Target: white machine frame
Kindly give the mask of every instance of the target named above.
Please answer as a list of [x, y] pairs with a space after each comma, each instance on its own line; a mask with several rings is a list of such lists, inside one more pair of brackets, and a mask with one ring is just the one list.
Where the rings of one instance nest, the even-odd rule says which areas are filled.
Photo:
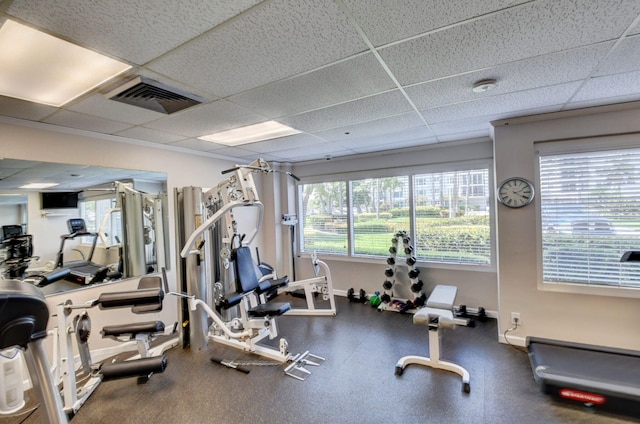
[[[187, 294], [174, 293], [188, 300], [190, 335], [191, 342], [204, 347], [209, 340], [283, 363], [294, 362], [293, 368], [287, 367], [286, 372], [308, 374], [303, 365], [308, 364], [313, 365], [314, 361], [305, 358], [324, 359], [306, 352], [301, 355], [291, 355], [288, 351], [288, 342], [282, 337], [276, 347], [257, 344], [265, 338], [274, 339], [278, 336], [275, 315], [257, 318], [249, 316], [249, 309], [266, 302], [266, 298], [253, 292], [244, 294], [239, 306], [239, 317], [227, 321], [205, 301], [207, 288], [203, 281], [208, 273], [213, 275], [211, 260], [204, 249], [213, 244], [209, 233], [218, 223], [223, 222], [222, 246], [219, 259], [222, 263], [223, 271], [228, 273], [231, 249], [237, 237], [237, 224], [233, 216], [233, 209], [240, 207], [255, 207], [258, 211], [256, 222], [247, 235], [238, 241], [245, 245], [250, 244], [256, 237], [262, 225], [264, 214], [264, 207], [259, 198], [252, 174], [257, 172], [266, 173], [278, 172], [261, 158], [248, 165], [239, 165], [223, 173], [233, 174], [202, 195], [210, 204], [222, 205], [202, 223], [201, 214], [197, 205], [193, 205], [195, 217], [193, 221], [197, 226], [186, 239], [179, 255], [185, 260]], [[314, 271], [319, 265], [324, 271], [324, 275], [292, 283], [276, 290], [280, 292], [304, 289], [308, 307], [301, 310], [289, 310], [285, 314], [296, 315], [335, 315], [335, 302], [333, 296], [333, 288], [329, 267], [323, 262], [316, 259], [314, 263]], [[330, 309], [316, 309], [313, 297], [314, 293], [322, 293], [324, 298], [330, 301]], [[207, 323], [209, 319], [214, 322], [210, 327]], [[199, 334], [207, 333], [203, 339]]]

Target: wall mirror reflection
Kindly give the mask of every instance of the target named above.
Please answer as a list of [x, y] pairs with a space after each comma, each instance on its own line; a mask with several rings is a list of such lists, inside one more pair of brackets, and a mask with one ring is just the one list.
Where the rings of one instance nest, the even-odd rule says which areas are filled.
[[126, 278], [135, 277], [158, 271], [163, 267], [168, 268], [168, 253], [166, 173], [77, 165], [19, 160], [0, 158], [0, 278], [17, 278], [41, 287], [45, 295], [99, 284], [114, 283]]

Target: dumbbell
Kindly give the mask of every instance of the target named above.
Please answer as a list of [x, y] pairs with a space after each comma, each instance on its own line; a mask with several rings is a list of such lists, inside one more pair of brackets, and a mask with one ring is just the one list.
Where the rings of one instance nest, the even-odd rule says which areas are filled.
[[424, 285], [422, 281], [423, 280], [418, 280], [418, 281], [412, 284], [410, 288], [411, 288], [411, 291], [415, 293], [419, 293], [422, 289]]
[[411, 246], [407, 246], [406, 248], [405, 246], [404, 253], [407, 255], [411, 255], [413, 252], [413, 247]]
[[416, 307], [421, 307], [425, 305], [426, 299], [426, 295], [424, 294], [419, 295], [421, 296], [416, 297], [413, 301]]
[[388, 268], [385, 269], [385, 276], [389, 277], [389, 278], [393, 277], [394, 273], [394, 271], [393, 269], [388, 267]]
[[396, 261], [395, 262], [395, 258], [391, 257], [388, 257], [387, 260], [387, 264], [391, 266], [395, 265]]
[[420, 273], [420, 270], [416, 268], [414, 269], [409, 270], [408, 275], [410, 279], [414, 279], [418, 277]]
[[417, 263], [417, 259], [413, 256], [410, 257], [406, 259], [406, 263], [408, 266], [412, 266], [416, 264]]
[[383, 286], [383, 289], [387, 290], [391, 290], [392, 286], [393, 288], [393, 283], [391, 281], [387, 280], [385, 280], [382, 286]]

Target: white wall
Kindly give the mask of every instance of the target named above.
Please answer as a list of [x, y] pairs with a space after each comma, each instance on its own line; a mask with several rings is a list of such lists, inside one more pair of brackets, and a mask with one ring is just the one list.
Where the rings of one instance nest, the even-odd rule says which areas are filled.
[[21, 214], [21, 209], [20, 205], [0, 205], [0, 227], [4, 225], [19, 225], [23, 224]]
[[[537, 198], [533, 204], [521, 209], [511, 209], [501, 206], [497, 208], [499, 298], [500, 320], [500, 334], [509, 327], [510, 312], [520, 312], [522, 326], [510, 339], [522, 342], [526, 336], [532, 336], [640, 350], [640, 299], [544, 291], [538, 289], [537, 256], [536, 240], [537, 234], [536, 224]], [[508, 120], [495, 123], [494, 136], [495, 175], [497, 182], [512, 176], [522, 176], [532, 181], [536, 180], [534, 143], [538, 141], [550, 141], [615, 134], [638, 133], [638, 147], [640, 147], [640, 105], [625, 105], [622, 110], [612, 111], [612, 108], [596, 108], [579, 112], [567, 112], [534, 118]]]

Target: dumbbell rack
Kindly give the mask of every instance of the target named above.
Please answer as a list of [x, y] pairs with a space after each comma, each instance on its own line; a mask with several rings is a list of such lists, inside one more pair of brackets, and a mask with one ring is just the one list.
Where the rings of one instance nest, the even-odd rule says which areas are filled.
[[[424, 306], [426, 297], [422, 290], [424, 284], [419, 278], [420, 270], [414, 266], [417, 261], [413, 254], [413, 248], [411, 245], [411, 239], [405, 231], [398, 231], [392, 239], [392, 245], [389, 249], [390, 255], [387, 259], [388, 266], [385, 270], [386, 279], [383, 283], [383, 293], [380, 297], [382, 302], [378, 308], [382, 311], [408, 312], [413, 313], [418, 308]], [[395, 298], [393, 295], [393, 288], [396, 282], [397, 257], [400, 240], [402, 240], [403, 250], [405, 254], [407, 267], [409, 267], [408, 274], [411, 286], [410, 287], [413, 294], [413, 300]]]

